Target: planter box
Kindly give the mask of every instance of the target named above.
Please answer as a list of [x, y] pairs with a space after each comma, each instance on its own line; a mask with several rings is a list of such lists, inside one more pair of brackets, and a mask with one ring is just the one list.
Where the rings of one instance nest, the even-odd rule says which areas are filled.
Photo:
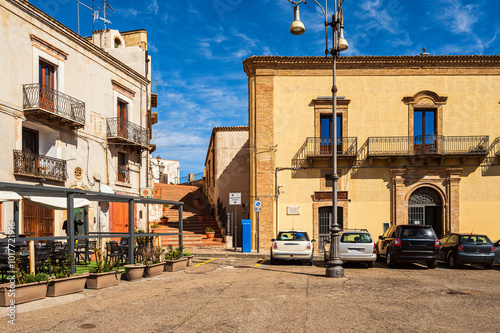
[[84, 290], [86, 282], [88, 275], [88, 273], [82, 274], [66, 278], [60, 279], [52, 279], [48, 281], [47, 297], [55, 297], [75, 293], [81, 292]]
[[174, 260], [166, 260], [165, 265], [165, 271], [168, 272], [172, 272], [180, 270], [185, 269], [187, 264], [187, 258], [180, 258], [182, 259]]
[[113, 271], [112, 272], [98, 273], [89, 273], [86, 283], [86, 288], [91, 289], [99, 289], [118, 285], [120, 281], [122, 272], [120, 271], [117, 272]]
[[11, 299], [14, 299], [16, 305], [19, 304], [41, 299], [43, 299], [46, 297], [47, 289], [47, 282], [37, 282], [28, 284], [16, 285], [15, 288], [14, 295], [8, 295], [11, 293], [10, 289], [11, 283], [1, 284], [0, 287], [0, 306], [4, 307], [6, 306], [10, 306]]
[[124, 266], [126, 275], [127, 276], [127, 280], [131, 281], [141, 279], [144, 273], [146, 266], [145, 266], [141, 264], [130, 264]]
[[187, 258], [187, 262], [186, 266], [189, 267], [191, 267], [193, 264], [193, 258], [194, 256], [192, 255], [190, 256], [184, 256], [184, 258]]
[[154, 276], [159, 275], [163, 272], [164, 268], [165, 262], [161, 262], [159, 263], [146, 266], [145, 270], [144, 271], [143, 277], [150, 277]]

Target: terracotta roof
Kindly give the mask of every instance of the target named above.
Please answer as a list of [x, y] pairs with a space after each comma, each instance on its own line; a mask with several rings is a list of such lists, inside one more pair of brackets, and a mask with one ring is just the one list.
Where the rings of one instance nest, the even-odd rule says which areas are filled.
[[239, 131], [249, 131], [249, 126], [236, 126], [232, 127], [214, 127], [212, 133], [218, 132], [222, 132]]

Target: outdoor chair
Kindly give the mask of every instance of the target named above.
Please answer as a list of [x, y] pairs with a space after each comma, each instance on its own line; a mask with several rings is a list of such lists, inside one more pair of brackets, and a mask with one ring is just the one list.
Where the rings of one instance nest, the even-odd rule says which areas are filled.
[[41, 248], [35, 249], [35, 272], [37, 273], [41, 271], [44, 271], [46, 262], [49, 258], [51, 253], [51, 249], [47, 247], [43, 247], [45, 248]]
[[75, 251], [77, 264], [80, 264], [80, 260], [82, 259], [87, 267], [88, 264], [91, 260], [91, 256], [95, 253], [94, 249], [96, 248], [97, 241], [82, 241], [84, 242], [79, 242]]
[[66, 242], [62, 247], [63, 248], [55, 248], [51, 249], [51, 252], [50, 257], [52, 262], [54, 263], [58, 263], [65, 259], [68, 253], [68, 249], [67, 244]]
[[123, 263], [123, 253], [117, 241], [110, 241], [106, 243], [106, 259], [109, 263], [118, 261], [118, 266], [122, 261]]

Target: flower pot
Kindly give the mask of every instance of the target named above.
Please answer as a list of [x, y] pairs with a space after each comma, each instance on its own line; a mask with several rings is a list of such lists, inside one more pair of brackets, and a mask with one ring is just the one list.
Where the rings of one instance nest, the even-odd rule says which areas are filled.
[[187, 264], [187, 258], [180, 258], [182, 259], [174, 260], [166, 260], [165, 265], [165, 271], [168, 272], [172, 272], [180, 270], [185, 269]]
[[160, 228], [150, 228], [151, 233], [158, 233], [159, 229]]
[[169, 219], [167, 218], [161, 218], [161, 220], [160, 218], [161, 224], [166, 225]]
[[206, 235], [208, 239], [214, 238], [215, 232], [206, 232]]
[[83, 292], [88, 275], [88, 273], [85, 274], [81, 274], [66, 278], [58, 279], [50, 279], [48, 282], [47, 293], [46, 297], [55, 297], [74, 293]]
[[111, 286], [115, 286], [119, 284], [121, 277], [122, 271], [110, 271], [112, 272], [98, 273], [89, 273], [86, 284], [86, 288], [91, 289], [100, 289], [105, 288]]
[[144, 273], [145, 267], [144, 265], [140, 264], [130, 264], [124, 266], [126, 275], [127, 276], [127, 280], [131, 281], [141, 279]]
[[19, 285], [15, 285], [14, 291], [11, 290], [11, 283], [1, 284], [0, 287], [0, 306], [4, 307], [6, 306], [10, 306], [11, 299], [14, 300], [16, 305], [19, 304], [41, 299], [43, 299], [46, 297], [47, 289], [47, 282], [34, 282], [36, 283], [31, 283]]
[[193, 264], [193, 258], [194, 256], [192, 255], [190, 256], [184, 256], [184, 258], [187, 258], [187, 262], [186, 266], [189, 267], [191, 267]]
[[161, 263], [155, 264], [147, 265], [144, 271], [143, 277], [150, 277], [154, 276], [159, 275], [163, 272], [165, 263], [163, 262], [159, 262]]

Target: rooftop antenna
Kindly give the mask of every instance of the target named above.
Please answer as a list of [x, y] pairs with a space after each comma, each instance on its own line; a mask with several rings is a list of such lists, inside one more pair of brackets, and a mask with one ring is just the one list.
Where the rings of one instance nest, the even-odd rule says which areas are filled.
[[[99, 16], [98, 13], [99, 12], [94, 9], [94, 0], [92, 0], [92, 7], [89, 6], [79, 0], [77, 0], [77, 6], [78, 24], [78, 34], [80, 34], [80, 21], [79, 17], [80, 15], [79, 6], [82, 5], [92, 11], [93, 22], [92, 23], [92, 33], [94, 30], [94, 23], [97, 17]], [[97, 16], [96, 14], [97, 12]]]
[[102, 8], [103, 14], [103, 18], [98, 17], [98, 19], [99, 19], [103, 20], [104, 24], [104, 48], [107, 48], [107, 36], [106, 32], [107, 28], [107, 23], [110, 23], [111, 25], [111, 21], [107, 20], [106, 17], [106, 9], [108, 8], [113, 12], [114, 12], [113, 8], [108, 4], [108, 0], [103, 0], [103, 10]]

